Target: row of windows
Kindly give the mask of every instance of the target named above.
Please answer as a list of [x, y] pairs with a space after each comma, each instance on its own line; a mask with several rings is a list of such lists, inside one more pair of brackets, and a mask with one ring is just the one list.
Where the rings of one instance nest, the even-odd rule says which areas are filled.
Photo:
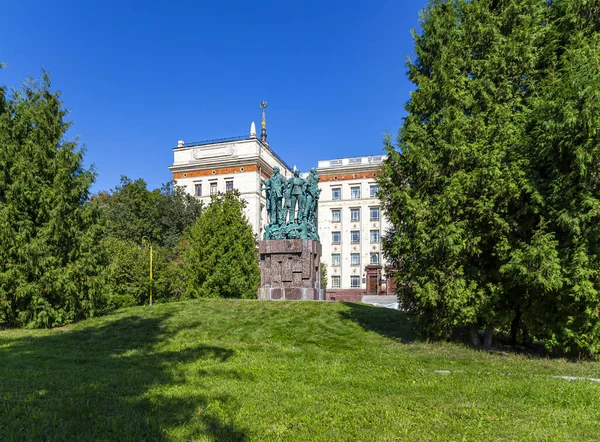
[[[341, 254], [337, 253], [333, 253], [331, 256], [331, 263], [332, 267], [339, 267], [341, 264]], [[370, 252], [370, 258], [369, 263], [372, 265], [376, 265], [380, 264], [380, 252]], [[351, 262], [351, 266], [360, 266], [360, 253], [350, 253]]]
[[[360, 244], [360, 230], [354, 230], [350, 232], [351, 244]], [[370, 243], [380, 243], [380, 230], [370, 230]], [[341, 244], [341, 231], [332, 231], [332, 244], [337, 245]]]
[[[197, 196], [203, 196], [202, 189], [202, 183], [194, 183], [194, 195]], [[210, 195], [215, 195], [217, 192], [217, 182], [210, 182], [209, 185]], [[229, 181], [225, 181], [225, 185], [227, 193], [228, 192], [233, 191], [234, 187], [233, 186], [233, 181], [231, 180], [227, 180]]]
[[[351, 275], [350, 278], [350, 287], [353, 288], [359, 288], [360, 286], [360, 276], [358, 275]], [[333, 275], [331, 278], [332, 286], [332, 288], [340, 288], [341, 286], [341, 276], [337, 275]]]
[[[361, 186], [350, 186], [350, 199], [361, 199]], [[342, 200], [342, 187], [332, 187], [332, 200]], [[379, 186], [377, 185], [370, 185], [370, 198], [378, 198]]]
[[[369, 221], [380, 221], [380, 207], [369, 207]], [[351, 222], [360, 222], [360, 208], [351, 208], [350, 211], [351, 218]], [[341, 209], [331, 209], [332, 222], [337, 223], [341, 222]]]

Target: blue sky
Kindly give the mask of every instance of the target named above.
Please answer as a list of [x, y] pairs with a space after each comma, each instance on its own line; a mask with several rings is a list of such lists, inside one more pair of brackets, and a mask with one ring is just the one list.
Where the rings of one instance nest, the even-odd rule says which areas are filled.
[[260, 100], [267, 100], [268, 142], [287, 163], [306, 171], [322, 159], [382, 153], [383, 133], [397, 133], [405, 113], [403, 107], [413, 87], [406, 77], [405, 57], [413, 55], [411, 29], [417, 28], [419, 12], [426, 4], [426, 0], [339, 1], [191, 1], [187, 2], [65, 1], [21, 0], [3, 3], [2, 35], [0, 42], [0, 60], [9, 66], [0, 72], [0, 84], [16, 87], [28, 74], [39, 78], [42, 66], [51, 72], [54, 88], [60, 90], [74, 126], [69, 135], [87, 146], [86, 165], [95, 164], [98, 176], [92, 191], [107, 190], [118, 184], [121, 175], [144, 178], [152, 189], [171, 179], [168, 167], [173, 161], [172, 149], [181, 138], [187, 142], [247, 134], [252, 120], [260, 127]]

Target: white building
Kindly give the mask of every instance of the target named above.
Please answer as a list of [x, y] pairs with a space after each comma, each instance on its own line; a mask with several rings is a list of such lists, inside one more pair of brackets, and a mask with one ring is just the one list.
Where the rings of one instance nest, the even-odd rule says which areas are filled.
[[381, 237], [388, 227], [388, 222], [383, 216], [378, 197], [378, 187], [375, 176], [384, 157], [380, 155], [319, 161], [317, 170], [321, 192], [319, 203], [318, 226], [322, 249], [321, 262], [328, 266], [328, 289], [359, 289], [372, 293], [386, 292], [387, 281], [383, 282], [381, 269], [384, 264], [381, 246]]
[[267, 221], [265, 196], [261, 189], [261, 179], [270, 178], [274, 167], [279, 167], [282, 175], [289, 178], [292, 174], [290, 167], [270, 149], [269, 145], [256, 137], [253, 123], [250, 136], [186, 143], [180, 140], [177, 147], [173, 149], [175, 162], [169, 167], [177, 184], [186, 188], [187, 192], [208, 203], [212, 194], [237, 189], [247, 204], [245, 211], [256, 235], [261, 238]]
[[[384, 293], [388, 290], [382, 276], [382, 269], [385, 265], [381, 251], [381, 237], [388, 225], [383, 216], [377, 196], [376, 172], [384, 158], [380, 155], [319, 161], [317, 170], [321, 192], [318, 210], [318, 226], [322, 247], [321, 262], [327, 265], [328, 275], [328, 293], [332, 299], [338, 291], [337, 299], [348, 299], [349, 294], [355, 293], [358, 301], [364, 293]], [[170, 169], [177, 184], [185, 187], [189, 193], [208, 203], [212, 194], [237, 189], [247, 203], [245, 211], [256, 235], [262, 237], [267, 220], [265, 195], [261, 190], [261, 179], [269, 179], [275, 167], [279, 167], [282, 175], [290, 177], [293, 171], [270, 147], [266, 140], [266, 130], [263, 130], [263, 139], [258, 139], [252, 122], [250, 134], [246, 136], [192, 143], [180, 141], [174, 149], [174, 162]]]

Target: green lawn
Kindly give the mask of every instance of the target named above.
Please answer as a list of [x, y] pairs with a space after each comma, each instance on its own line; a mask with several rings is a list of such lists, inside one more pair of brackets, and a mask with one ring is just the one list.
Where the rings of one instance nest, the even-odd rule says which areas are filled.
[[600, 440], [600, 383], [584, 380], [568, 381], [549, 377], [555, 375], [600, 378], [600, 364], [479, 352], [455, 344], [415, 342], [403, 313], [359, 304], [339, 303], [202, 300], [128, 309], [61, 329], [28, 331], [18, 330], [0, 331], [0, 440], [327, 440], [518, 440]]

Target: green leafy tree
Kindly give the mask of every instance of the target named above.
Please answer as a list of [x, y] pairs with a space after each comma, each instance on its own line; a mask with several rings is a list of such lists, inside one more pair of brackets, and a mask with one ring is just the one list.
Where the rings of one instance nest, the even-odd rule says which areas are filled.
[[234, 191], [213, 196], [211, 202], [188, 231], [183, 257], [183, 268], [186, 286], [186, 293], [190, 297], [256, 298], [260, 277], [256, 247], [256, 239], [251, 226], [243, 213], [245, 202], [240, 199], [239, 192]]
[[94, 179], [94, 171], [83, 169], [83, 150], [63, 137], [71, 124], [63, 120], [66, 114], [57, 91], [52, 93], [49, 77], [45, 72], [41, 81], [29, 80], [7, 97], [5, 88], [0, 89], [0, 323], [9, 326], [45, 327], [62, 324], [90, 316], [102, 308], [100, 270], [104, 264], [104, 256], [99, 246], [100, 232], [97, 207], [86, 203], [90, 186]]
[[[549, 34], [543, 49], [544, 65], [544, 78], [532, 103], [532, 109], [526, 132], [526, 149], [530, 165], [528, 174], [536, 189], [537, 208], [541, 222], [524, 254], [513, 257], [508, 269], [513, 277], [522, 275], [525, 269], [534, 269], [522, 309], [523, 322], [531, 334], [545, 340], [549, 348], [582, 355], [600, 355], [600, 189], [598, 181], [600, 172], [600, 0], [554, 1], [548, 11]], [[518, 280], [528, 280], [522, 276]]]
[[122, 175], [120, 185], [110, 192], [103, 192], [95, 196], [95, 200], [100, 204], [103, 209], [106, 219], [107, 236], [114, 237], [135, 242], [139, 242], [143, 236], [148, 236], [156, 244], [172, 249], [178, 244], [186, 228], [191, 225], [202, 210], [202, 202], [185, 192], [184, 188], [171, 182], [163, 185], [161, 189], [148, 190], [145, 180], [139, 178], [134, 181]]
[[153, 298], [158, 302], [180, 297], [184, 290], [178, 244], [181, 240], [184, 231], [191, 225], [202, 210], [202, 203], [186, 193], [181, 186], [176, 186], [171, 182], [163, 185], [161, 189], [148, 190], [146, 182], [141, 178], [134, 181], [122, 176], [120, 185], [110, 192], [102, 192], [94, 197], [94, 201], [102, 208], [106, 228], [103, 246], [111, 262], [104, 274], [106, 282], [104, 291], [109, 308], [114, 308], [147, 303], [149, 291], [149, 253], [141, 248], [141, 239], [145, 236], [149, 237], [153, 244]]
[[102, 244], [111, 261], [105, 271], [105, 283], [104, 287], [105, 299], [107, 309], [147, 304], [149, 300], [150, 285], [152, 287], [153, 301], [158, 303], [180, 297], [183, 291], [181, 271], [180, 264], [171, 258], [172, 253], [169, 249], [159, 246], [153, 246], [152, 250], [153, 256], [153, 278], [151, 283], [149, 278], [150, 260], [149, 249], [142, 247], [140, 242], [134, 242], [113, 237], [108, 237], [103, 240]]
[[409, 77], [417, 87], [407, 105], [408, 115], [399, 134], [397, 149], [387, 140], [388, 156], [381, 179], [383, 204], [393, 227], [384, 239], [385, 253], [397, 269], [398, 296], [422, 332], [438, 336], [449, 336], [453, 328], [470, 327], [473, 344], [480, 345], [476, 328], [486, 328], [485, 346], [490, 346], [493, 328], [510, 329], [513, 343], [521, 330], [547, 340], [548, 346], [565, 351], [597, 353], [598, 317], [596, 230], [597, 197], [596, 178], [598, 64], [598, 1], [493, 0], [451, 1], [433, 0], [422, 15], [422, 33], [415, 36], [415, 60], [409, 63]]
[[325, 263], [321, 263], [320, 266], [321, 286], [322, 290], [327, 288], [328, 281], [328, 277], [327, 266]]

